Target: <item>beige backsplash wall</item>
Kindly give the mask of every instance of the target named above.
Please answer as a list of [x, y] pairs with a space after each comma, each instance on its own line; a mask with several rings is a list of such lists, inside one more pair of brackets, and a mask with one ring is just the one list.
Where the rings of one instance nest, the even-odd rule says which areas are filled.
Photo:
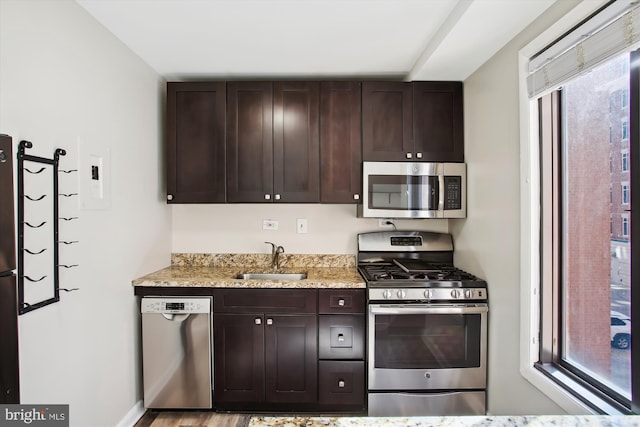
[[[357, 250], [356, 237], [358, 233], [387, 230], [378, 227], [378, 219], [356, 218], [356, 205], [299, 204], [212, 204], [210, 205], [172, 205], [172, 252], [215, 253], [270, 253], [271, 247], [263, 242], [268, 241], [284, 246], [286, 253], [315, 254], [355, 254]], [[418, 219], [416, 220], [395, 220], [398, 230], [424, 230], [448, 233], [449, 225], [447, 219]], [[306, 218], [308, 222], [308, 234], [296, 234], [296, 222], [297, 218]], [[278, 220], [279, 230], [262, 230], [263, 219]]]

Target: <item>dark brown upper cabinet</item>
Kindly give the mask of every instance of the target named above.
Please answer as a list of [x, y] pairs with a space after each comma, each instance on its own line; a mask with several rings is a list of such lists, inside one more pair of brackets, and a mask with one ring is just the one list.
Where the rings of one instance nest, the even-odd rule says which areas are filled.
[[227, 86], [227, 109], [228, 113], [227, 128], [227, 201], [232, 202], [263, 202], [267, 196], [269, 201], [273, 192], [273, 95], [271, 82], [229, 82]]
[[319, 142], [319, 98], [320, 86], [318, 82], [274, 82], [274, 184], [274, 200], [287, 203], [292, 202], [304, 202], [308, 203], [320, 201], [319, 168], [320, 147]]
[[363, 108], [362, 121], [363, 137], [362, 144], [364, 161], [439, 161], [464, 162], [463, 113], [462, 82], [362, 82], [362, 102]]
[[229, 82], [228, 87], [228, 127], [227, 176], [228, 202], [261, 202], [310, 203], [319, 201], [319, 82]]
[[320, 90], [320, 109], [321, 195], [320, 200], [324, 203], [358, 203], [361, 196], [362, 179], [361, 164], [362, 159], [361, 148], [361, 82], [322, 82]]
[[167, 86], [167, 199], [169, 203], [210, 203], [225, 202], [225, 190], [226, 98], [226, 82], [199, 83], [193, 82], [181, 83], [169, 82]]
[[463, 90], [462, 82], [413, 82], [413, 129], [414, 149], [416, 153], [422, 153], [422, 160], [444, 162], [464, 162]]

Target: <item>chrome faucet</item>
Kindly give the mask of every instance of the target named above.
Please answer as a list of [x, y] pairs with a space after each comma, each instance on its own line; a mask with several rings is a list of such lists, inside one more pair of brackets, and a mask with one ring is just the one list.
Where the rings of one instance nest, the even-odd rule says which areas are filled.
[[283, 246], [279, 246], [271, 242], [265, 242], [266, 244], [270, 244], [272, 247], [272, 257], [271, 266], [273, 270], [277, 270], [279, 267], [279, 256], [280, 254], [285, 252]]

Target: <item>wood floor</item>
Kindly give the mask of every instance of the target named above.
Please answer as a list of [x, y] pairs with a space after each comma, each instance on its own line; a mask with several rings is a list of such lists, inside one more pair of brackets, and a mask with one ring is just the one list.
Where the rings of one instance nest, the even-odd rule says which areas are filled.
[[211, 412], [189, 411], [146, 411], [144, 415], [135, 425], [135, 427], [247, 427], [251, 416], [244, 414], [228, 414]]

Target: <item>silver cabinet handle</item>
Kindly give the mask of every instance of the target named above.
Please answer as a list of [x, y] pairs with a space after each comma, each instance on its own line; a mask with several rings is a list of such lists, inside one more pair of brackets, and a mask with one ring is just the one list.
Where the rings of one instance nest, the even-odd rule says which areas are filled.
[[410, 152], [406, 153], [406, 157], [407, 159], [411, 159], [413, 157], [412, 153], [408, 153]]
[[255, 320], [254, 320], [256, 325], [261, 325], [262, 321], [261, 322], [261, 318], [255, 318]]
[[339, 379], [338, 383], [338, 387], [340, 388], [344, 388], [345, 386], [345, 381], [343, 379]]
[[345, 300], [341, 298], [338, 301], [338, 305], [340, 306], [344, 306], [345, 304]]
[[354, 194], [353, 197], [354, 200], [358, 200], [360, 199], [360, 195], [358, 194]]
[[423, 155], [421, 152], [417, 152], [419, 153], [416, 153], [416, 157], [419, 159], [420, 159], [424, 156]]
[[271, 195], [269, 194], [265, 194], [264, 197], [265, 200], [269, 200], [271, 199]]
[[281, 198], [280, 194], [275, 194], [275, 200], [280, 200]]
[[273, 323], [273, 319], [269, 318], [268, 318], [266, 322], [268, 326], [269, 325], [272, 325]]
[[173, 195], [169, 194], [167, 196], [167, 200], [169, 201], [173, 200]]

